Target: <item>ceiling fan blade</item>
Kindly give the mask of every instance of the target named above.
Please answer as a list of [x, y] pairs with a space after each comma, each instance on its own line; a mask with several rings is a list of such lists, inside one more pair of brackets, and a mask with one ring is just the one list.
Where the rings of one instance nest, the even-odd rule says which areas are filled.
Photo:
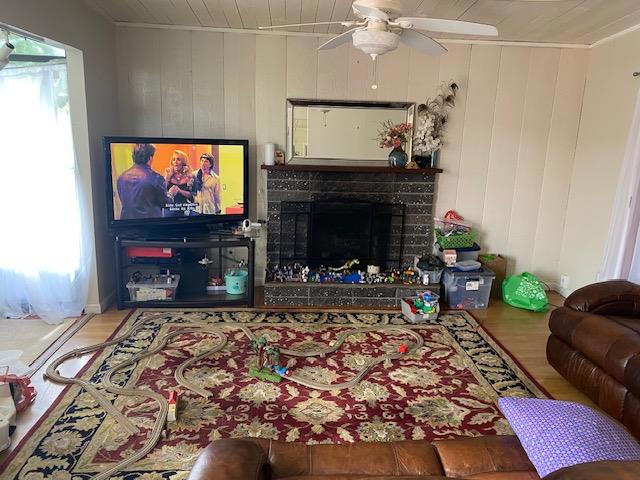
[[365, 5], [361, 5], [356, 2], [354, 2], [352, 6], [353, 12], [358, 16], [362, 18], [370, 18], [386, 22], [389, 20], [389, 16], [384, 11]]
[[352, 41], [352, 36], [353, 32], [359, 29], [359, 27], [347, 31], [335, 37], [321, 45], [317, 50], [324, 50], [331, 49], [346, 43]]
[[455, 20], [427, 18], [421, 17], [400, 17], [394, 21], [404, 28], [411, 28], [433, 32], [473, 35], [494, 36], [498, 36], [498, 31], [496, 27], [492, 25]]
[[404, 29], [400, 36], [400, 41], [413, 48], [423, 53], [431, 55], [440, 55], [447, 53], [447, 49], [439, 43], [431, 38], [416, 31], [408, 29]]
[[259, 26], [258, 29], [261, 30], [275, 29], [284, 28], [304, 26], [324, 25], [339, 24], [347, 27], [351, 27], [357, 25], [364, 25], [366, 22], [342, 21], [328, 21], [326, 22], [317, 22], [294, 24], [289, 24], [269, 26]]

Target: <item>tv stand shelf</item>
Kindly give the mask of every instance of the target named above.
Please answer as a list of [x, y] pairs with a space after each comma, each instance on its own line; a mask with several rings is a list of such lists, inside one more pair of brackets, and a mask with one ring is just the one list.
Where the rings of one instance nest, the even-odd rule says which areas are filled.
[[[116, 236], [115, 243], [117, 286], [117, 304], [119, 309], [140, 307], [159, 308], [254, 307], [254, 239], [218, 234], [179, 237], [173, 235], [165, 238], [155, 235], [151, 239], [121, 235]], [[131, 299], [127, 285], [135, 271], [145, 275], [152, 275], [168, 271], [172, 274], [179, 274], [180, 278], [175, 293], [175, 298], [171, 300], [153, 300], [137, 301]], [[234, 259], [245, 259], [248, 272], [247, 289], [244, 294], [237, 295], [226, 293], [207, 293], [207, 285], [210, 277], [224, 278], [225, 268], [234, 266]], [[144, 257], [131, 257], [128, 253], [130, 247], [164, 249], [172, 257], [164, 258], [160, 256]], [[200, 263], [205, 257], [212, 261], [208, 266]], [[242, 254], [236, 258], [238, 251]]]

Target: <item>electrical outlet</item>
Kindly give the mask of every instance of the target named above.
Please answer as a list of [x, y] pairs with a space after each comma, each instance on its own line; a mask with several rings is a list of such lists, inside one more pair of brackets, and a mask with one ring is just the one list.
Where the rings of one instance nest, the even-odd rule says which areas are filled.
[[569, 276], [565, 274], [562, 274], [560, 277], [560, 287], [564, 289], [568, 289], [570, 280]]

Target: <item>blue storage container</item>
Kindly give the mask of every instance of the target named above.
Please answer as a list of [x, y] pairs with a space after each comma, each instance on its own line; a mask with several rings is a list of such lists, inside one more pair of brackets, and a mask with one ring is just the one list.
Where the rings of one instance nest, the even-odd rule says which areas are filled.
[[225, 281], [226, 291], [228, 294], [239, 295], [247, 293], [248, 270], [243, 270], [235, 269], [225, 275]]
[[444, 271], [442, 282], [445, 293], [445, 300], [451, 309], [486, 309], [488, 305], [489, 301], [492, 283], [495, 277], [495, 273], [487, 268], [483, 267], [477, 271], [465, 272], [452, 268], [446, 267]]

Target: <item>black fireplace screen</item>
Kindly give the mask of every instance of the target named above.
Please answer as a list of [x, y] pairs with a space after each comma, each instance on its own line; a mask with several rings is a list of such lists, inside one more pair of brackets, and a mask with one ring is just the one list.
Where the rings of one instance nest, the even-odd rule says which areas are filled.
[[281, 202], [280, 258], [282, 263], [296, 262], [315, 268], [322, 266], [339, 266], [352, 259], [358, 259], [362, 268], [369, 264], [378, 265], [385, 269], [400, 267], [403, 247], [404, 213], [404, 205], [398, 204], [362, 202], [348, 199], [340, 200], [305, 202]]

